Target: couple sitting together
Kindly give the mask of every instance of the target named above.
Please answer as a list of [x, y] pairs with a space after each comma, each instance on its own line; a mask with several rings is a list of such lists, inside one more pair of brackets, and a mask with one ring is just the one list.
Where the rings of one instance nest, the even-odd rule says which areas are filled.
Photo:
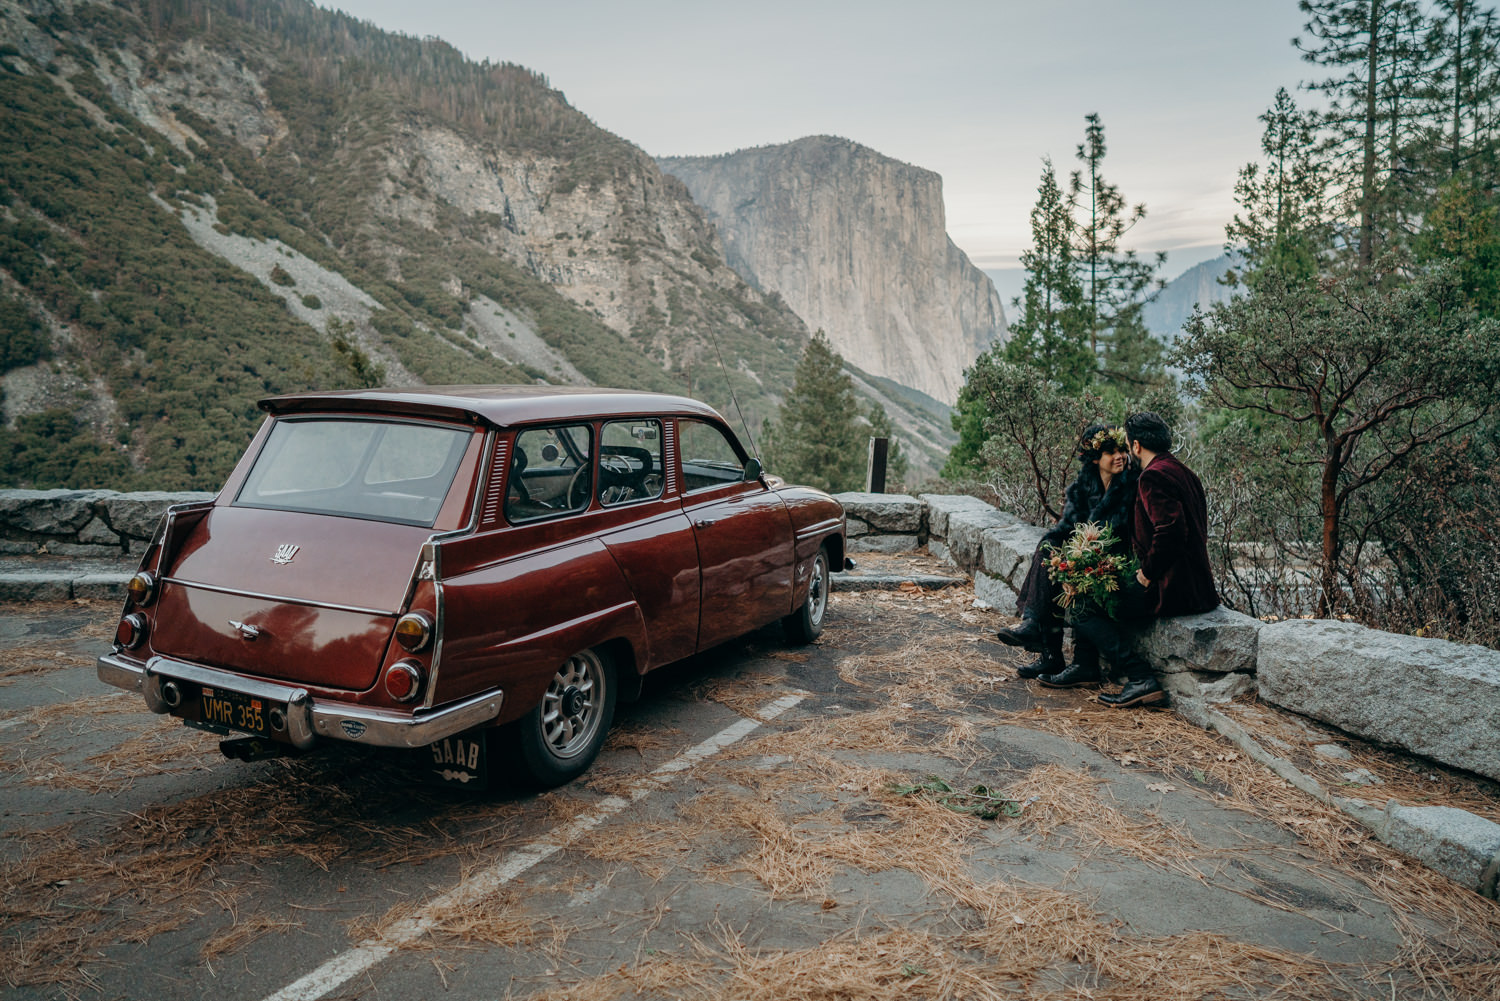
[[[1198, 477], [1172, 454], [1169, 426], [1153, 412], [1131, 414], [1122, 428], [1096, 423], [1085, 430], [1079, 446], [1080, 473], [1068, 487], [1062, 517], [1042, 538], [1018, 597], [1022, 624], [998, 632], [1000, 640], [1041, 654], [1038, 659], [1017, 669], [1021, 678], [1037, 678], [1045, 687], [1064, 688], [1101, 684], [1100, 655], [1125, 679], [1121, 692], [1100, 695], [1098, 700], [1112, 707], [1159, 704], [1168, 697], [1146, 660], [1134, 650], [1128, 630], [1153, 618], [1207, 612], [1219, 605], [1206, 549], [1207, 513], [1205, 495]], [[1110, 531], [1085, 535], [1100, 539], [1123, 566], [1133, 554], [1140, 569], [1111, 586], [1108, 605], [1079, 595], [1073, 585], [1054, 580], [1048, 568], [1079, 526], [1091, 524]], [[1073, 662], [1063, 662], [1063, 625], [1073, 628]]]

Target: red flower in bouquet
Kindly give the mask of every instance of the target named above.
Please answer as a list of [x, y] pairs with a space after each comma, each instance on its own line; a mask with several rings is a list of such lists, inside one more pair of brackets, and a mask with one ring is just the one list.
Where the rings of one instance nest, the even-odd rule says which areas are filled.
[[1090, 605], [1098, 608], [1111, 618], [1116, 618], [1119, 599], [1124, 582], [1136, 573], [1138, 562], [1132, 557], [1117, 552], [1119, 541], [1110, 526], [1088, 522], [1079, 524], [1062, 547], [1052, 547], [1044, 562], [1050, 579], [1059, 586], [1058, 604], [1064, 609]]

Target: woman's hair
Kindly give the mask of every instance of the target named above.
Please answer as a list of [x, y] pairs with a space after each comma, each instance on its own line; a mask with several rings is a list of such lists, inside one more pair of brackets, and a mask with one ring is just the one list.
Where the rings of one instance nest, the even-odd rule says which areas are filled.
[[1131, 440], [1139, 442], [1142, 447], [1154, 453], [1170, 452], [1172, 440], [1170, 427], [1158, 414], [1148, 411], [1142, 411], [1130, 415], [1125, 422], [1125, 431]]
[[1128, 450], [1125, 432], [1119, 427], [1103, 423], [1093, 423], [1085, 429], [1079, 441], [1078, 455], [1083, 464], [1095, 462], [1104, 454]]

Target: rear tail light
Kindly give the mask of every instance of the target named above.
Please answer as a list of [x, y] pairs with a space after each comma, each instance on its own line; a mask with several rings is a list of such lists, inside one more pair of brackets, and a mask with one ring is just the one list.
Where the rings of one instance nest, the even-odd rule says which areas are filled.
[[148, 621], [145, 616], [139, 613], [131, 613], [122, 617], [116, 629], [115, 640], [116, 644], [124, 649], [133, 650], [141, 646], [146, 637], [148, 628]]
[[126, 585], [127, 594], [130, 602], [135, 605], [143, 607], [149, 605], [156, 595], [156, 580], [151, 573], [143, 571], [135, 574]]
[[395, 624], [395, 636], [397, 641], [405, 651], [413, 653], [422, 651], [430, 644], [433, 630], [431, 618], [422, 612], [412, 612], [401, 617]]
[[420, 695], [423, 677], [420, 665], [413, 661], [403, 659], [387, 669], [384, 679], [385, 691], [397, 702], [406, 703], [416, 700]]

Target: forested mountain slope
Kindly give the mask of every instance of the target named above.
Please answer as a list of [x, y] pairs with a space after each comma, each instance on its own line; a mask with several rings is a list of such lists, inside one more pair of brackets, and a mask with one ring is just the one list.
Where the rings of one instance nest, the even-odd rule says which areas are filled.
[[517, 66], [472, 63], [444, 43], [399, 36], [297, 0], [150, 0], [111, 4], [57, 0], [0, 0], [0, 330], [6, 427], [0, 431], [0, 481], [9, 486], [216, 487], [254, 428], [256, 400], [271, 393], [383, 383], [588, 382], [690, 393], [724, 408], [732, 385], [752, 429], [773, 410], [809, 334], [786, 305], [751, 288], [726, 265], [715, 233], [683, 188], [633, 145], [594, 126], [540, 76]]

